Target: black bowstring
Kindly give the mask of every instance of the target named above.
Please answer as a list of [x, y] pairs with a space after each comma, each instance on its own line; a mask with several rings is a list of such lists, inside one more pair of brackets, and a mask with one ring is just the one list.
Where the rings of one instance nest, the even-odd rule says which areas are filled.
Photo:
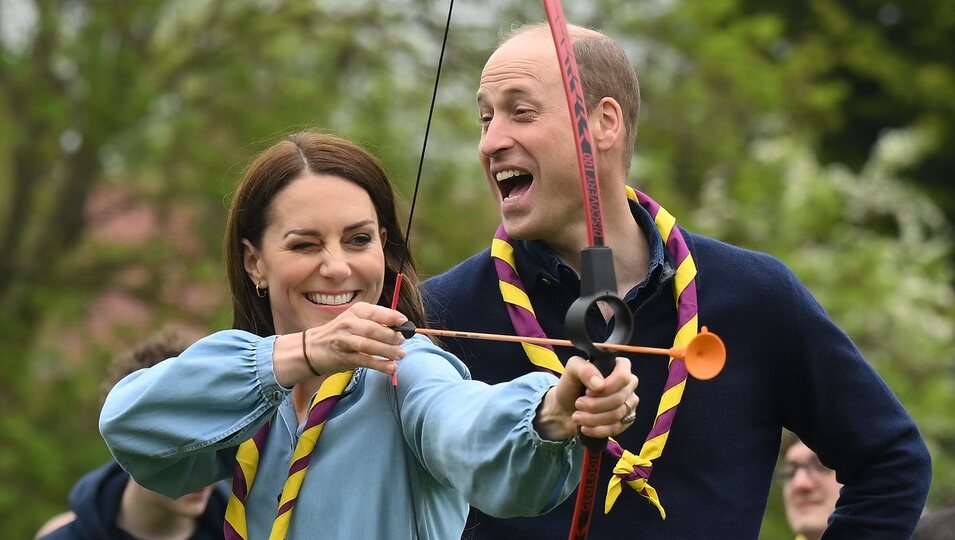
[[412, 223], [418, 195], [429, 135], [435, 107], [437, 93], [450, 26], [454, 1], [450, 0], [449, 8], [435, 77], [427, 121], [414, 187], [409, 213], [408, 222], [405, 232], [405, 249], [402, 253], [397, 273], [402, 275], [407, 256], [410, 252], [410, 240]]
[[[426, 127], [414, 187], [404, 242], [405, 248], [401, 255], [393, 295], [393, 305], [397, 306], [398, 297], [400, 293], [403, 269], [410, 251], [410, 240], [411, 230], [420, 184], [429, 135], [433, 117], [442, 66], [448, 38], [453, 9], [453, 0], [450, 0], [433, 88]], [[409, 482], [409, 495], [414, 523], [414, 531], [416, 538], [421, 538], [415, 498], [413, 491], [413, 479], [410, 468], [411, 464], [409, 460], [404, 459], [405, 467]], [[401, 409], [397, 385], [392, 383], [391, 389], [394, 393], [395, 411], [401, 439], [405, 441], [405, 436], [401, 416]], [[391, 380], [396, 384], [396, 379]]]

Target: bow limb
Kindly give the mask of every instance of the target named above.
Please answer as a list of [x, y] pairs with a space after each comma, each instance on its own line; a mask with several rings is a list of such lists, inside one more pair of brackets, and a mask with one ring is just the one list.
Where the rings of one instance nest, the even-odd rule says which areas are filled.
[[[560, 70], [572, 122], [572, 128], [577, 150], [579, 171], [587, 220], [588, 246], [581, 251], [581, 297], [573, 303], [567, 313], [565, 324], [567, 333], [576, 348], [585, 351], [604, 376], [610, 375], [615, 362], [614, 353], [599, 349], [591, 341], [586, 328], [587, 312], [601, 301], [614, 311], [615, 327], [607, 342], [621, 344], [629, 342], [632, 326], [632, 316], [629, 309], [617, 295], [612, 252], [604, 243], [603, 223], [598, 181], [586, 103], [573, 49], [573, 45], [560, 0], [543, 0], [555, 46]], [[596, 489], [599, 476], [602, 453], [607, 443], [607, 439], [594, 439], [581, 435], [585, 447], [584, 464], [569, 539], [587, 539], [593, 514]]]

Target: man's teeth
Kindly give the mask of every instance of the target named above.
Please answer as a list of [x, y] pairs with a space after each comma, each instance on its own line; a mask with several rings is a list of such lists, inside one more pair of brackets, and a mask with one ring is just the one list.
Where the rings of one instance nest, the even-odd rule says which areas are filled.
[[355, 296], [356, 292], [350, 292], [348, 293], [334, 295], [330, 295], [314, 293], [309, 293], [307, 296], [308, 300], [315, 304], [328, 305], [341, 305], [350, 302]]
[[525, 175], [530, 174], [526, 171], [515, 169], [511, 169], [498, 172], [495, 177], [498, 182], [517, 176]]

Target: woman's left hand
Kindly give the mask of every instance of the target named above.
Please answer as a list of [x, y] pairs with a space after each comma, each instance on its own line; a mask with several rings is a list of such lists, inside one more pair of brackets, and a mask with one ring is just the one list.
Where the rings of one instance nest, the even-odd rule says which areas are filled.
[[639, 400], [634, 392], [638, 384], [638, 379], [631, 371], [631, 363], [626, 357], [617, 357], [614, 369], [606, 378], [602, 376], [596, 366], [582, 358], [575, 356], [569, 360], [558, 383], [545, 394], [534, 421], [534, 427], [542, 438], [550, 440], [562, 440], [572, 437], [579, 432], [594, 438], [606, 438], [622, 432], [632, 424], [632, 412], [636, 410]]

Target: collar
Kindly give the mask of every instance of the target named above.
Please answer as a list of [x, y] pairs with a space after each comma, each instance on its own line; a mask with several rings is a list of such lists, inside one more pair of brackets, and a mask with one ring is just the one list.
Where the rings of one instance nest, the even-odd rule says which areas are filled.
[[[544, 242], [537, 240], [524, 240], [516, 242], [524, 249], [515, 250], [515, 258], [528, 290], [531, 293], [539, 284], [562, 283], [579, 290], [579, 277], [574, 269], [553, 252]], [[635, 297], [636, 293], [649, 282], [663, 282], [673, 275], [672, 265], [668, 263], [662, 238], [650, 214], [638, 202], [629, 201], [631, 212], [646, 240], [649, 250], [648, 270], [646, 278], [626, 294], [623, 300], [627, 301]]]
[[[295, 443], [304, 431], [307, 422], [307, 418], [301, 422], [298, 421], [297, 414], [292, 401], [291, 392], [284, 399], [278, 408], [277, 415], [282, 421], [293, 443], [293, 449]], [[342, 399], [356, 391], [363, 378], [366, 368], [359, 367], [354, 369], [352, 377], [341, 394]], [[335, 413], [329, 413], [329, 419], [338, 415], [342, 409], [338, 409]], [[313, 393], [309, 398], [309, 404], [314, 397]]]

